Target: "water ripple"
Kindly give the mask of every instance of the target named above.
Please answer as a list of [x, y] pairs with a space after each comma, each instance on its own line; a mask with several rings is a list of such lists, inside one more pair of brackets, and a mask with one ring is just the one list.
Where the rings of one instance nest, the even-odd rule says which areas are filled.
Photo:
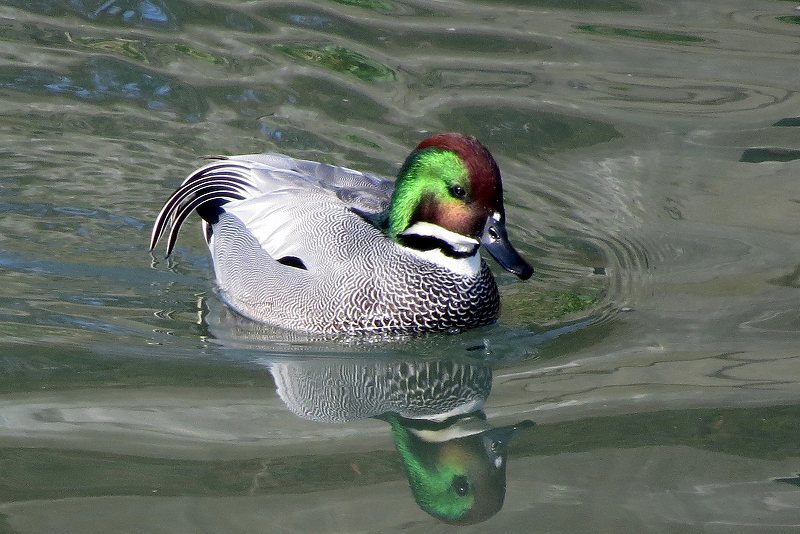
[[88, 60], [64, 73], [40, 68], [24, 67], [0, 67], [0, 87], [33, 94], [69, 96], [98, 103], [124, 100], [138, 103], [148, 110], [174, 112], [190, 123], [201, 120], [209, 108], [205, 100], [193, 87], [167, 76], [111, 58], [97, 57]]
[[[62, 252], [66, 258], [112, 256], [107, 262], [131, 262], [137, 251], [160, 199], [198, 162], [194, 158], [205, 153], [277, 151], [392, 175], [411, 147], [433, 130], [461, 130], [479, 137], [497, 155], [504, 177], [512, 238], [537, 265], [537, 278], [523, 286], [499, 275], [504, 297], [504, 323], [535, 332], [590, 318], [606, 323], [635, 301], [662, 260], [678, 256], [676, 243], [663, 244], [645, 229], [655, 221], [683, 222], [687, 219], [685, 198], [675, 194], [653, 195], [646, 168], [670, 162], [647, 159], [648, 147], [621, 154], [663, 127], [650, 117], [663, 115], [665, 123], [700, 114], [733, 117], [752, 110], [781, 109], [788, 118], [797, 100], [794, 90], [755, 75], [746, 83], [706, 74], [706, 63], [728, 73], [747, 54], [783, 54], [791, 48], [791, 25], [774, 15], [741, 10], [728, 12], [729, 19], [748, 28], [748, 44], [732, 33], [710, 32], [675, 7], [675, 25], [638, 22], [639, 2], [617, 0], [578, 2], [484, 0], [465, 5], [369, 0], [322, 2], [218, 3], [182, 0], [37, 1], [8, 3], [3, 9], [0, 89], [18, 105], [3, 112], [7, 128], [35, 130], [27, 141], [10, 147], [2, 159], [10, 169], [6, 192], [22, 198], [2, 205], [13, 217], [5, 227], [16, 243], [10, 256], [36, 259], [36, 246]], [[189, 235], [171, 272], [199, 274], [207, 267], [201, 243]], [[790, 136], [763, 145], [772, 161], [784, 156], [775, 152]], [[661, 70], [679, 50], [684, 60], [668, 73]], [[175, 298], [194, 298], [189, 282], [174, 293]], [[46, 201], [51, 188], [72, 201]], [[736, 152], [750, 154], [758, 147], [751, 140]], [[601, 70], [591, 66], [598, 55], [605, 56]], [[86, 197], [84, 182], [90, 183], [95, 196]], [[22, 236], [36, 228], [27, 243]], [[709, 140], [695, 131], [693, 139]]]
[[166, 32], [170, 32], [182, 29], [184, 25], [198, 23], [249, 32], [262, 31], [266, 28], [264, 24], [246, 14], [231, 8], [217, 6], [212, 3], [198, 4], [181, 0], [106, 0], [101, 2], [81, 0], [37, 0], [33, 2], [13, 0], [9, 4], [36, 13], [53, 17], [72, 15], [102, 26], [116, 26], [131, 27]]

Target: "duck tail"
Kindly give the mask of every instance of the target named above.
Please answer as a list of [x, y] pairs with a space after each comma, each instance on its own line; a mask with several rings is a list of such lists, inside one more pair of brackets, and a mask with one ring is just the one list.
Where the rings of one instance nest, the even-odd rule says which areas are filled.
[[249, 168], [235, 161], [221, 157], [214, 157], [215, 161], [199, 169], [189, 176], [169, 198], [156, 218], [151, 236], [150, 247], [151, 252], [168, 228], [167, 247], [167, 257], [172, 252], [180, 229], [186, 218], [195, 210], [207, 224], [214, 224], [218, 218], [223, 205], [233, 200], [243, 200], [258, 191], [252, 182], [252, 176]]

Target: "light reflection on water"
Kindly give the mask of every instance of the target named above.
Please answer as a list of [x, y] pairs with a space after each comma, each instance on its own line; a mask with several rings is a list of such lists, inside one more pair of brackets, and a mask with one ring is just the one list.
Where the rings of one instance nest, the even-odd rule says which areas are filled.
[[[37, 0], [0, 5], [0, 165], [4, 171], [0, 190], [0, 353], [1, 527], [23, 532], [165, 530], [251, 531], [266, 524], [302, 530], [322, 522], [330, 531], [436, 528], [412, 499], [386, 423], [365, 419], [337, 424], [303, 421], [286, 410], [262, 364], [265, 360], [308, 361], [474, 361], [493, 371], [492, 393], [483, 410], [497, 427], [532, 418], [538, 425], [511, 445], [505, 508], [479, 528], [505, 529], [534, 524], [555, 532], [617, 528], [639, 531], [787, 528], [800, 523], [796, 478], [798, 401], [797, 238], [797, 27], [792, 2], [575, 2], [488, 0], [457, 4], [366, 0], [298, 2], [78, 1]], [[163, 199], [205, 154], [277, 151], [388, 175], [426, 133], [454, 129], [476, 135], [494, 152], [503, 173], [511, 238], [538, 271], [535, 279], [523, 284], [500, 272], [504, 309], [499, 325], [451, 336], [366, 343], [298, 339], [227, 316], [213, 292], [209, 265], [200, 237], [187, 231], [170, 261], [146, 254], [150, 224]]]

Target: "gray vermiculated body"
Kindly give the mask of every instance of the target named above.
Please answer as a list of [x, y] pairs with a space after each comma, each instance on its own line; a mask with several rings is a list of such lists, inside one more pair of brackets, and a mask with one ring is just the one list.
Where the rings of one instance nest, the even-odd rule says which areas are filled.
[[248, 318], [284, 327], [322, 333], [396, 332], [438, 331], [487, 324], [496, 319], [499, 307], [497, 288], [487, 265], [482, 262], [480, 275], [470, 278], [458, 276], [402, 250], [396, 245], [381, 238], [359, 243], [359, 254], [347, 255], [354, 242], [320, 241], [318, 254], [329, 257], [329, 268], [303, 270], [281, 264], [269, 256], [235, 216], [225, 214], [213, 228], [214, 233], [212, 255], [222, 298], [233, 308]]
[[[315, 168], [302, 169], [302, 177], [294, 177], [295, 171], [278, 170], [266, 172], [259, 168], [256, 183], [261, 194], [227, 204], [212, 230], [213, 234], [209, 244], [222, 297], [237, 312], [251, 319], [287, 328], [320, 333], [408, 333], [438, 331], [477, 326], [493, 322], [499, 313], [499, 296], [496, 284], [484, 260], [476, 276], [460, 275], [422, 258], [391, 240], [373, 224], [350, 208], [368, 213], [387, 204], [389, 195], [383, 182], [372, 185], [373, 178], [351, 171], [285, 158], [280, 161], [288, 165], [293, 162]], [[286, 256], [299, 257], [308, 269], [300, 269], [275, 261]], [[320, 169], [339, 172], [325, 181], [309, 179], [320, 174]]]
[[377, 416], [391, 412], [406, 418], [433, 418], [475, 411], [484, 404], [491, 390], [492, 372], [489, 366], [467, 364], [449, 361], [393, 362], [350, 362], [346, 361], [318, 361], [276, 362], [269, 366], [280, 396], [292, 412], [305, 419], [322, 422], [343, 422]]

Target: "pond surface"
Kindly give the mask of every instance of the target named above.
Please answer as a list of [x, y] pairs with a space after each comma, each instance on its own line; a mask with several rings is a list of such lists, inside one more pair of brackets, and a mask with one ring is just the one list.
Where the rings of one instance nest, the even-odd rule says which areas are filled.
[[[10, 0], [0, 6], [0, 528], [9, 532], [277, 532], [438, 531], [451, 528], [424, 512], [429, 487], [417, 467], [445, 473], [454, 457], [475, 471], [475, 530], [565, 532], [789, 532], [800, 526], [800, 73], [800, 18], [794, 1], [486, 0], [438, 2], [387, 0], [272, 1], [132, 0]], [[429, 133], [450, 130], [476, 135], [493, 152], [503, 173], [510, 237], [538, 271], [527, 283], [495, 268], [504, 304], [499, 324], [455, 335], [380, 342], [310, 340], [244, 322], [219, 303], [200, 231], [184, 231], [173, 256], [147, 252], [151, 224], [167, 196], [206, 154], [277, 152], [392, 176], [411, 148]], [[491, 452], [514, 431], [507, 456]]]

